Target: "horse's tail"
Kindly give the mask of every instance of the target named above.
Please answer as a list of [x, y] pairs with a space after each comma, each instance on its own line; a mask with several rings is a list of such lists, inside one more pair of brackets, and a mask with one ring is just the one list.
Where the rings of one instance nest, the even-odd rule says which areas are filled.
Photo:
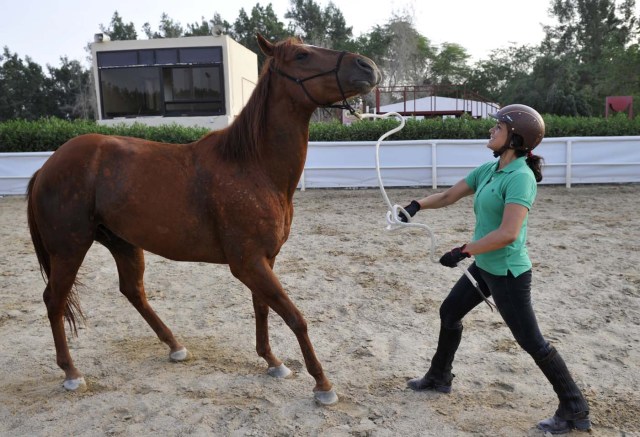
[[49, 255], [44, 246], [35, 218], [32, 195], [34, 186], [39, 172], [38, 169], [33, 175], [29, 182], [26, 193], [27, 199], [27, 214], [29, 230], [39, 264], [41, 273], [46, 283], [50, 275], [50, 260]]
[[[35, 218], [35, 214], [33, 204], [33, 190], [39, 171], [38, 169], [34, 174], [30, 180], [28, 185], [26, 194], [27, 198], [27, 219], [31, 237], [39, 264], [42, 277], [48, 283], [51, 272], [51, 267], [50, 256], [45, 247]], [[77, 278], [67, 299], [64, 313], [64, 317], [75, 336], [77, 336], [76, 320], [79, 319], [85, 320], [85, 317], [80, 306], [76, 286], [78, 283]]]

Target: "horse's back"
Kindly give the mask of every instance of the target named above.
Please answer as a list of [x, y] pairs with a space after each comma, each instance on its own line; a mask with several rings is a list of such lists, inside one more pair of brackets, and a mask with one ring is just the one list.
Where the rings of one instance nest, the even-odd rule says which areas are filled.
[[118, 149], [122, 149], [126, 141], [121, 138], [98, 134], [84, 134], [71, 139], [59, 147], [44, 164], [37, 174], [37, 178], [34, 183], [32, 196], [37, 203], [49, 203], [53, 209], [55, 205], [63, 206], [74, 198], [79, 205], [83, 199], [86, 204], [95, 204], [95, 196], [100, 177], [105, 164], [105, 160], [110, 161], [112, 165], [117, 165], [119, 161], [126, 164], [125, 159], [117, 159]]
[[[73, 182], [74, 177], [82, 177], [86, 180], [90, 175], [95, 175], [99, 167], [107, 161], [117, 163], [118, 155], [126, 154], [128, 150], [132, 151], [144, 144], [144, 140], [133, 138], [112, 136], [99, 134], [83, 134], [69, 140], [58, 148], [44, 164], [39, 174], [38, 179], [53, 177], [61, 172], [65, 173], [65, 180], [68, 184]], [[57, 186], [64, 181], [57, 181]]]
[[[58, 148], [42, 167], [37, 179], [56, 179], [53, 185], [59, 190], [76, 184], [76, 188], [99, 189], [99, 185], [126, 176], [132, 182], [136, 174], [140, 177], [149, 177], [144, 173], [175, 172], [189, 165], [193, 160], [185, 145], [154, 142], [138, 138], [97, 134], [84, 134], [71, 139]], [[110, 187], [111, 190], [117, 189], [122, 191], [127, 188], [123, 185]]]

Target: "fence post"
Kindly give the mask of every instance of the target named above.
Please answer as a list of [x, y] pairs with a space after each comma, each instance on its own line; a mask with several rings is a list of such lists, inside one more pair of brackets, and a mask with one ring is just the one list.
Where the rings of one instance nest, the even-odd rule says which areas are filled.
[[570, 188], [571, 187], [572, 175], [572, 140], [567, 140], [566, 149], [566, 178], [565, 185], [566, 183], [566, 188]]
[[437, 161], [436, 144], [438, 143], [432, 142], [434, 143], [429, 143], [431, 146], [432, 171], [432, 189], [437, 189]]

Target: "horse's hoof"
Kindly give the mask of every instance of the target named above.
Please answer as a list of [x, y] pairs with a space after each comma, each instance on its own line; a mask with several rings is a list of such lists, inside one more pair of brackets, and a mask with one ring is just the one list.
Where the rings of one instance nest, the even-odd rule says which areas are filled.
[[184, 361], [188, 359], [189, 354], [187, 349], [183, 347], [182, 349], [170, 353], [170, 360], [176, 362]]
[[318, 391], [314, 392], [314, 397], [317, 402], [322, 405], [332, 405], [338, 402], [338, 397], [333, 389], [328, 391]]
[[280, 366], [273, 367], [269, 367], [267, 371], [268, 374], [273, 377], [278, 378], [286, 378], [292, 374], [292, 372], [288, 367], [283, 364], [278, 365]]
[[68, 379], [63, 382], [63, 386], [66, 390], [71, 391], [76, 391], [80, 392], [86, 390], [86, 383], [84, 377], [79, 377], [81, 378], [73, 379]]

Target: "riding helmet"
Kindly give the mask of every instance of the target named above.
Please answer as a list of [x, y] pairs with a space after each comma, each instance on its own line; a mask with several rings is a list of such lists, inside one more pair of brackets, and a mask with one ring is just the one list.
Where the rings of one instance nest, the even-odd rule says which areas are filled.
[[545, 133], [545, 124], [540, 114], [534, 109], [528, 106], [520, 104], [514, 104], [503, 107], [496, 114], [490, 114], [490, 116], [507, 125], [510, 132], [520, 135], [524, 139], [523, 148], [527, 150], [533, 150], [542, 140]]

